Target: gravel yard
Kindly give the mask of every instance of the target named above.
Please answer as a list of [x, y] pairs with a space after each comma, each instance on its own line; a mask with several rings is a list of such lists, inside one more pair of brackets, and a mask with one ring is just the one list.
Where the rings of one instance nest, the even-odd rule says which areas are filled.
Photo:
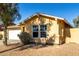
[[[41, 45], [36, 46], [32, 44], [26, 45], [24, 46], [17, 47], [17, 46], [19, 46], [20, 44], [14, 44], [14, 45], [11, 45], [6, 47], [6, 46], [2, 46], [2, 45], [0, 46], [0, 54], [1, 56], [79, 56], [79, 44], [76, 44], [76, 43], [68, 43], [68, 44], [63, 44], [63, 45], [46, 45], [46, 46], [41, 46]], [[15, 48], [16, 47], [16, 48]]]

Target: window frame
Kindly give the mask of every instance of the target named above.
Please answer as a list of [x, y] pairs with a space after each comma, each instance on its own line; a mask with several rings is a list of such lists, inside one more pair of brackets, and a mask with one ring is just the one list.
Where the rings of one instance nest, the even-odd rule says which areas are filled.
[[[39, 25], [32, 25], [32, 38], [39, 38]], [[38, 31], [33, 31], [33, 26], [38, 26]], [[34, 37], [33, 34], [34, 32], [38, 32], [38, 37]]]
[[[40, 27], [40, 38], [47, 38], [47, 25], [43, 24], [41, 24]], [[46, 26], [46, 29], [43, 31], [41, 31], [41, 26], [43, 26], [41, 25]], [[46, 37], [42, 37], [41, 34], [41, 32], [45, 32], [46, 33]]]
[[[40, 27], [41, 28], [41, 25], [46, 25], [44, 26], [48, 27], [47, 26], [46, 24], [42, 24], [40, 25], [37, 25], [38, 27], [38, 31], [33, 31], [33, 26], [36, 26], [34, 25], [32, 25], [32, 38], [35, 38], [33, 39], [38, 38], [47, 38], [47, 29], [45, 31], [41, 31]], [[38, 32], [38, 37], [33, 37], [33, 32]], [[41, 32], [46, 32], [46, 37], [41, 37]]]

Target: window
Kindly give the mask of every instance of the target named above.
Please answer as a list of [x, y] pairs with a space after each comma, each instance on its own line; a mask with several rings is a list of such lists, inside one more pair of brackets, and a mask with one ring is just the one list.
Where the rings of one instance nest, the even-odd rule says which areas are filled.
[[46, 31], [47, 27], [46, 25], [40, 25], [40, 31]]
[[42, 37], [46, 37], [46, 32], [40, 32], [40, 36]]
[[38, 25], [33, 25], [33, 31], [37, 32], [38, 30]]
[[38, 32], [33, 32], [33, 37], [38, 37]]
[[38, 37], [38, 25], [33, 25], [33, 37]]
[[40, 25], [40, 37], [46, 37], [46, 33], [47, 27], [46, 25]]
[[47, 25], [38, 25], [40, 26], [36, 25], [33, 25], [33, 37], [35, 38], [42, 37], [46, 37], [46, 35]]

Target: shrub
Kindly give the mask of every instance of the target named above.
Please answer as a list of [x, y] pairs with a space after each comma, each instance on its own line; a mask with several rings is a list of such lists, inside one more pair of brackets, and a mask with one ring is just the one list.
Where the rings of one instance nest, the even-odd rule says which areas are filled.
[[25, 45], [30, 43], [31, 37], [29, 33], [25, 32], [22, 32], [18, 35], [22, 43]]

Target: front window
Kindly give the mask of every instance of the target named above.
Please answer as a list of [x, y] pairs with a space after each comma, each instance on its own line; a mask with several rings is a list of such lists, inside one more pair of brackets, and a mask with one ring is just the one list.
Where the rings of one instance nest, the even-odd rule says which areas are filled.
[[33, 37], [38, 37], [38, 25], [33, 25]]
[[38, 25], [40, 26], [36, 25], [33, 25], [33, 37], [35, 38], [42, 37], [46, 37], [46, 33], [47, 27], [46, 25]]
[[46, 37], [46, 33], [47, 27], [46, 25], [40, 25], [40, 37]]

